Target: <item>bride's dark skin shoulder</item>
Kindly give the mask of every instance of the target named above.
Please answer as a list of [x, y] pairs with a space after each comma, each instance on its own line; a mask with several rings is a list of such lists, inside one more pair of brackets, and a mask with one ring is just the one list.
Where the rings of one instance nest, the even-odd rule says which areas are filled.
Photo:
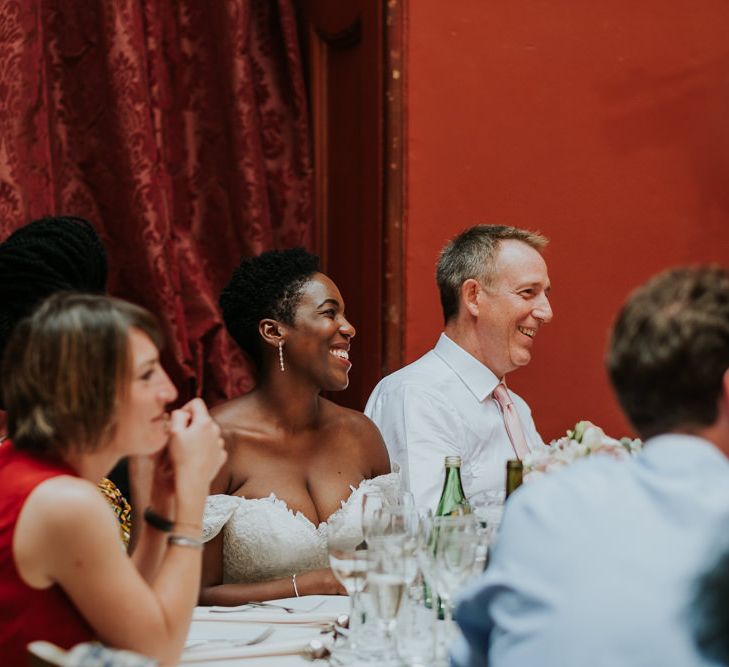
[[319, 398], [319, 419], [311, 427], [298, 432], [291, 432], [268, 419], [254, 392], [217, 407], [212, 413], [221, 428], [229, 457], [212, 485], [211, 493], [223, 493], [251, 498], [265, 497], [272, 493], [289, 504], [290, 509], [301, 511], [315, 523], [325, 520], [362, 480], [389, 473], [391, 469], [387, 450], [377, 427], [364, 414], [337, 405], [327, 399]]

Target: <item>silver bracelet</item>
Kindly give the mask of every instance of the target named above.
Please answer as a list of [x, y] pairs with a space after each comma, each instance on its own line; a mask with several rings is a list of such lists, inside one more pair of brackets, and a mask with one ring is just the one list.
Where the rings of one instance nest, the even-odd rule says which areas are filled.
[[300, 595], [298, 591], [296, 581], [296, 576], [295, 572], [292, 576], [292, 581], [293, 589], [297, 598], [301, 596]]
[[167, 543], [171, 546], [178, 546], [192, 548], [198, 550], [202, 550], [204, 546], [201, 540], [181, 535], [172, 534], [168, 536]]

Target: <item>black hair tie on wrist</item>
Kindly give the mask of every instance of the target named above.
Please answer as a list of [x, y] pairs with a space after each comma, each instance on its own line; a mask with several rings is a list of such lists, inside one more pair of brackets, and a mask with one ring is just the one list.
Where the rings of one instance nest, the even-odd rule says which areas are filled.
[[143, 514], [145, 522], [154, 528], [162, 532], [169, 533], [174, 529], [174, 522], [156, 513], [151, 507], [147, 507]]

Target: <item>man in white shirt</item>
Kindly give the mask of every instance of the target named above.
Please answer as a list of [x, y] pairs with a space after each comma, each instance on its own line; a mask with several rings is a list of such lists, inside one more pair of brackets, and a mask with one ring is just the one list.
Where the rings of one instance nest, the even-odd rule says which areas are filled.
[[[553, 318], [548, 296], [550, 285], [546, 265], [541, 253], [548, 241], [538, 234], [513, 227], [478, 225], [463, 231], [444, 248], [437, 263], [436, 276], [446, 325], [434, 349], [416, 361], [381, 380], [369, 398], [365, 412], [381, 430], [392, 461], [400, 465], [405, 484], [412, 491], [417, 505], [435, 509], [442, 488], [444, 457], [455, 455], [462, 457], [462, 480], [466, 496], [485, 490], [504, 490], [506, 461], [524, 454], [523, 449], [541, 441], [526, 403], [517, 394], [509, 393], [514, 406], [503, 409], [493, 394], [508, 373], [530, 362], [534, 339], [541, 326]], [[523, 436], [508, 430], [504, 411], [515, 410]]]
[[589, 665], [708, 667], [721, 649], [714, 641], [718, 614], [712, 611], [710, 624], [701, 629], [698, 639], [708, 656], [701, 655], [692, 632], [692, 604], [700, 577], [715, 559], [729, 529], [729, 271], [717, 268], [693, 268], [668, 271], [638, 290], [629, 300], [616, 322], [607, 358], [609, 373], [621, 406], [640, 436], [647, 439], [641, 452], [628, 462], [595, 454], [522, 487], [507, 501], [504, 519], [484, 577], [463, 594], [455, 614], [466, 640], [453, 651], [453, 664], [459, 667], [539, 665], [543, 667], [582, 667]]

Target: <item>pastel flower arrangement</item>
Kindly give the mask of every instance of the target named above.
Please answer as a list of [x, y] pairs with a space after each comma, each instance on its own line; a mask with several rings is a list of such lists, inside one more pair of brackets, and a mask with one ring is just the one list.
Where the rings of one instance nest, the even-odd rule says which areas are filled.
[[562, 467], [578, 459], [594, 454], [602, 454], [611, 456], [617, 459], [625, 459], [635, 455], [642, 447], [641, 440], [624, 437], [618, 440], [606, 435], [602, 429], [589, 421], [578, 421], [573, 429], [567, 431], [565, 436], [532, 450], [531, 454], [524, 459], [524, 473], [525, 479], [535, 478], [546, 472]]

